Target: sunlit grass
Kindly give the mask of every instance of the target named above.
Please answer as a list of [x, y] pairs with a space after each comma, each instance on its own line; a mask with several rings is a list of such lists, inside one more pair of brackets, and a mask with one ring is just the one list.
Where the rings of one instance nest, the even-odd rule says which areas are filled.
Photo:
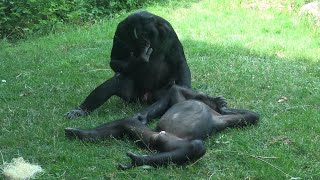
[[171, 1], [164, 4], [146, 6], [148, 10], [169, 20], [177, 32], [182, 42], [192, 73], [193, 88], [211, 95], [222, 95], [227, 98], [230, 106], [254, 110], [261, 114], [261, 122], [258, 126], [241, 129], [230, 129], [206, 140], [207, 154], [195, 164], [181, 167], [174, 166], [146, 169], [138, 168], [123, 172], [116, 169], [117, 163], [130, 161], [124, 154], [129, 150], [140, 153], [148, 153], [134, 146], [131, 142], [113, 139], [93, 144], [67, 140], [62, 132], [65, 127], [93, 127], [102, 123], [130, 115], [142, 109], [142, 105], [125, 103], [118, 98], [113, 98], [88, 117], [73, 121], [64, 119], [63, 114], [79, 104], [91, 90], [106, 79], [111, 77], [113, 73], [108, 65], [113, 36], [117, 23], [127, 14], [122, 14], [118, 17], [89, 27], [72, 28], [68, 31], [37, 38], [33, 38], [12, 44], [2, 41], [0, 45], [0, 135], [0, 160], [9, 162], [12, 158], [20, 156], [29, 161], [39, 163], [46, 171], [39, 179], [119, 179], [123, 178], [150, 179], [289, 179], [294, 176], [304, 179], [320, 179], [320, 155], [319, 151], [320, 133], [320, 36], [318, 30], [298, 15], [299, 1], [271, 1], [266, 4], [252, 3], [261, 1], [218, 1], [204, 0], [197, 2], [179, 2]]

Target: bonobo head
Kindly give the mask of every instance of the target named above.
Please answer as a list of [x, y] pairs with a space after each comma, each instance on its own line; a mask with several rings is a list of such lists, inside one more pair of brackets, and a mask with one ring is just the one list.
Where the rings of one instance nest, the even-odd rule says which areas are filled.
[[131, 39], [135, 42], [137, 43], [141, 43], [141, 41], [146, 43], [151, 47], [159, 47], [163, 41], [167, 38], [169, 32], [171, 32], [171, 28], [169, 23], [160, 17], [150, 13], [146, 11], [139, 11], [130, 15], [124, 20], [126, 25], [128, 29], [127, 30]]

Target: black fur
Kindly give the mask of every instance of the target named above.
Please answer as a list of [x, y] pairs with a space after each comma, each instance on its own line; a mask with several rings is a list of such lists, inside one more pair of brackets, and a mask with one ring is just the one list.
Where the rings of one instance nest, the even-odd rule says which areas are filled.
[[118, 24], [114, 37], [110, 65], [115, 74], [112, 78], [107, 80], [92, 91], [82, 104], [77, 108], [65, 114], [67, 118], [72, 119], [80, 116], [84, 116], [91, 112], [100, 106], [112, 96], [116, 95], [127, 101], [142, 100], [150, 103], [155, 101], [166, 93], [173, 83], [175, 84], [189, 88], [191, 87], [191, 74], [185, 58], [183, 48], [175, 32], [170, 23], [160, 17], [145, 11], [141, 11], [132, 14]]

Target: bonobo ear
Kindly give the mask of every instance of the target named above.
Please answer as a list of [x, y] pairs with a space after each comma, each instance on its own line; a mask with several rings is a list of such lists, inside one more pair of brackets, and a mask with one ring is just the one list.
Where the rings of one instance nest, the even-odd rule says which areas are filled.
[[170, 29], [169, 25], [164, 22], [157, 22], [156, 25], [159, 32], [159, 38], [162, 40], [167, 39], [165, 38], [169, 35]]

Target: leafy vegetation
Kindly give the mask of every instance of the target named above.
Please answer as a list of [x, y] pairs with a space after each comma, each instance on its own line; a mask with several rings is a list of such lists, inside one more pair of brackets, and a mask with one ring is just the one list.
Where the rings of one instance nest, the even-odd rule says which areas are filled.
[[205, 156], [195, 163], [185, 166], [170, 165], [166, 167], [152, 168], [137, 168], [127, 171], [120, 171], [116, 169], [118, 163], [130, 161], [124, 154], [129, 150], [143, 154], [149, 152], [140, 149], [128, 140], [118, 140], [112, 139], [94, 144], [67, 140], [62, 130], [66, 127], [78, 127], [89, 128], [130, 115], [142, 109], [143, 105], [133, 103], [128, 104], [115, 97], [106, 103], [88, 117], [72, 121], [63, 118], [63, 114], [81, 102], [94, 87], [113, 75], [108, 64], [114, 31], [118, 23], [127, 13], [90, 26], [79, 27], [42, 37], [34, 37], [14, 43], [0, 41], [0, 125], [0, 156], [2, 161], [9, 162], [13, 158], [22, 156], [26, 160], [41, 165], [45, 171], [38, 179], [219, 179], [320, 179], [320, 123], [320, 38], [319, 29], [301, 18], [298, 13], [301, 1], [291, 1], [225, 0], [221, 1], [203, 0], [195, 3], [184, 1], [169, 1], [164, 4], [156, 3], [144, 8], [169, 20], [177, 32], [183, 44], [192, 73], [193, 88], [213, 96], [222, 95], [228, 99], [229, 106], [250, 109], [261, 113], [260, 125], [241, 129], [229, 129], [205, 140], [207, 151]]
[[109, 16], [113, 13], [133, 9], [141, 6], [146, 0], [110, 0], [106, 1], [102, 0], [54, 0], [50, 1], [44, 0], [5, 0], [0, 2], [0, 38], [6, 37], [9, 38], [17, 38], [37, 32], [38, 33], [46, 33], [54, 31], [65, 23], [80, 24], [95, 21], [103, 17]]

